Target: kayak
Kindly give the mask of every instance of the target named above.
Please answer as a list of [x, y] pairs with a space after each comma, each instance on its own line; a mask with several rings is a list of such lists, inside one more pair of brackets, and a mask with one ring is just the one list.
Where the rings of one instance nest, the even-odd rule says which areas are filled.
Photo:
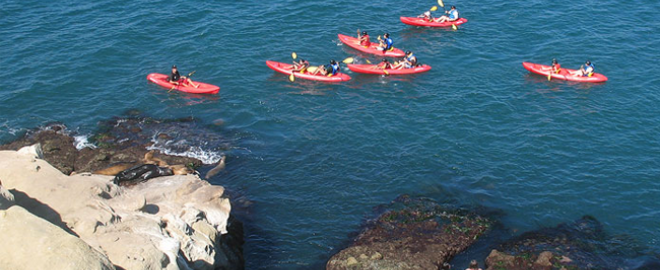
[[[347, 81], [352, 78], [346, 74], [342, 73], [338, 73], [333, 76], [329, 76], [319, 74], [313, 75], [305, 71], [306, 72], [295, 72], [293, 73], [295, 77], [303, 79], [319, 81], [330, 82], [338, 82]], [[266, 63], [268, 67], [278, 72], [286, 74], [292, 74], [291, 70], [293, 65], [285, 63], [268, 60]]]
[[196, 84], [200, 84], [198, 88], [192, 86], [174, 85], [169, 82], [169, 76], [164, 74], [152, 73], [147, 76], [147, 80], [165, 88], [170, 89], [175, 89], [182, 92], [198, 94], [216, 94], [219, 92], [220, 88], [217, 86], [205, 83], [192, 81]]
[[387, 51], [383, 52], [384, 51], [378, 49], [379, 42], [371, 42], [370, 46], [364, 46], [359, 44], [359, 39], [349, 36], [341, 34], [338, 34], [340, 41], [345, 44], [352, 48], [360, 51], [365, 53], [378, 55], [390, 57], [404, 57], [406, 53], [402, 50], [393, 47], [392, 50]]
[[609, 79], [607, 77], [599, 73], [595, 73], [590, 77], [571, 75], [578, 70], [562, 68], [559, 73], [551, 73], [551, 66], [544, 65], [527, 62], [523, 62], [523, 67], [529, 71], [536, 74], [542, 75], [546, 77], [551, 74], [551, 79], [555, 79], [571, 81], [584, 82], [590, 82], [594, 83], [607, 81]]
[[413, 74], [425, 72], [430, 70], [432, 66], [426, 65], [420, 65], [414, 68], [405, 69], [396, 70], [398, 69], [389, 69], [385, 70], [377, 68], [377, 65], [355, 64], [347, 64], [348, 68], [352, 71], [358, 73], [369, 74], [392, 75], [398, 75]]
[[416, 26], [437, 27], [450, 27], [453, 25], [457, 25], [457, 26], [467, 22], [468, 20], [464, 18], [459, 18], [458, 20], [451, 22], [445, 22], [441, 23], [437, 22], [437, 18], [430, 22], [422, 18], [410, 17], [400, 17], [400, 20], [405, 24]]

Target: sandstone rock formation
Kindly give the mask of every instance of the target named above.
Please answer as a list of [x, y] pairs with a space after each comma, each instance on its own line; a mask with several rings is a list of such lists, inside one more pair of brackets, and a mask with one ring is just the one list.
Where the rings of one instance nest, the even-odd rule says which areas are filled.
[[[22, 154], [12, 151], [0, 151], [0, 178], [4, 187], [8, 189], [15, 198], [15, 205], [8, 209], [22, 207], [47, 224], [78, 240], [91, 246], [90, 250], [106, 256], [116, 267], [128, 269], [241, 269], [243, 265], [241, 248], [242, 240], [242, 230], [238, 233], [228, 232], [231, 207], [222, 187], [211, 185], [194, 175], [179, 175], [156, 178], [130, 188], [119, 187], [111, 183], [112, 177], [85, 173], [67, 176], [43, 160], [35, 158], [34, 154]], [[3, 234], [3, 241], [12, 241], [16, 243], [24, 239], [22, 228], [17, 227], [12, 234]], [[74, 248], [81, 245], [70, 239], [62, 248], [66, 250], [70, 244]], [[39, 267], [27, 267], [26, 269], [46, 269]], [[77, 269], [106, 269], [81, 267]], [[0, 251], [0, 258], [6, 258]], [[33, 243], [25, 242], [28, 246]], [[228, 247], [227, 242], [233, 243]]]
[[0, 210], [0, 232], [2, 232], [2, 243], [0, 247], [0, 266], [3, 270], [22, 269], [70, 269], [109, 270], [115, 268], [105, 255], [91, 247], [82, 240], [66, 232], [60, 228], [36, 216], [19, 206], [15, 205], [5, 210]]

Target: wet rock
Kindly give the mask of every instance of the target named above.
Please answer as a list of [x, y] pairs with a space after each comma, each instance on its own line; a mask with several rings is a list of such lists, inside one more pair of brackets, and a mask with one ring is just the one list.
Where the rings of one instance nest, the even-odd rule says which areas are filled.
[[645, 267], [638, 267], [642, 264], [660, 265], [660, 261], [656, 258], [649, 258], [642, 252], [640, 248], [632, 243], [613, 238], [604, 232], [601, 223], [591, 216], [586, 216], [574, 222], [561, 224], [553, 228], [545, 228], [523, 234], [500, 245], [497, 249], [492, 251], [486, 260], [487, 270], [494, 270], [504, 269], [511, 270], [528, 270], [591, 269], [654, 269]]
[[[485, 218], [465, 210], [446, 207], [427, 199], [401, 196], [388, 206], [386, 211], [375, 220], [368, 222], [365, 229], [360, 233], [351, 246], [334, 255], [326, 264], [326, 269], [348, 269], [353, 265], [349, 265], [350, 258], [360, 258], [360, 269], [437, 269], [442, 263], [447, 262], [455, 255], [470, 246], [483, 234], [490, 228], [491, 222]], [[366, 254], [373, 254], [369, 258]]]
[[62, 132], [63, 126], [61, 125], [53, 124], [34, 131], [27, 132], [23, 138], [5, 145], [0, 146], [0, 150], [18, 150], [24, 147], [40, 143], [43, 154], [43, 159], [47, 161], [53, 166], [67, 175], [74, 171], [74, 164], [77, 157], [78, 151], [75, 147], [73, 138]]
[[[98, 171], [112, 166], [118, 163], [131, 163], [140, 164], [144, 163], [144, 156], [154, 144], [152, 140], [160, 129], [168, 129], [171, 133], [184, 132], [187, 140], [195, 137], [194, 122], [189, 119], [178, 120], [158, 120], [147, 118], [117, 118], [100, 123], [98, 132], [90, 137], [90, 141], [99, 147], [93, 148], [84, 148], [79, 151], [74, 144], [75, 140], [65, 126], [58, 124], [53, 124], [37, 129], [29, 131], [21, 138], [11, 143], [0, 146], [0, 150], [18, 150], [23, 147], [40, 144], [42, 151], [37, 154], [63, 173], [68, 175], [75, 171], [79, 173]], [[182, 156], [166, 155], [155, 150], [157, 158], [171, 165], [179, 164], [195, 169], [203, 164], [200, 160]], [[223, 144], [222, 137], [200, 132], [204, 137], [199, 141], [216, 140], [218, 145]], [[182, 153], [187, 151], [185, 140], [180, 140], [176, 145]], [[167, 133], [158, 133], [160, 139], [174, 139]]]

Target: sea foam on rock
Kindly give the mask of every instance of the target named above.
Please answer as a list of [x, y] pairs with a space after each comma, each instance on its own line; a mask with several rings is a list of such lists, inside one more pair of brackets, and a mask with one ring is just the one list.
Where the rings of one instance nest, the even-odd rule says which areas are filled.
[[[114, 265], [123, 269], [239, 269], [243, 268], [242, 249], [239, 244], [228, 247], [227, 243], [242, 243], [242, 235], [230, 232], [227, 228], [237, 224], [230, 217], [231, 206], [222, 187], [211, 185], [194, 175], [177, 175], [157, 178], [129, 188], [113, 185], [111, 176], [84, 174], [67, 176], [46, 162], [30, 154], [20, 154], [14, 151], [0, 151], [0, 177], [2, 184], [0, 195], [5, 187], [14, 197], [14, 205], [2, 211], [4, 216], [16, 217], [25, 220], [26, 226], [13, 226], [11, 234], [3, 229], [3, 249], [13, 249], [8, 244], [48, 249], [57, 248], [61, 253], [42, 253], [35, 249], [20, 256], [13, 253], [0, 252], [0, 265], [24, 265], [23, 269], [113, 269]], [[79, 259], [91, 265], [65, 265], [66, 255], [75, 250], [81, 250], [90, 253]], [[50, 243], [39, 242], [38, 230], [35, 226], [47, 227], [48, 234], [61, 237], [62, 241]], [[33, 257], [40, 257], [48, 267], [30, 264]], [[3, 219], [4, 224], [15, 224]], [[44, 255], [54, 254], [51, 258]]]

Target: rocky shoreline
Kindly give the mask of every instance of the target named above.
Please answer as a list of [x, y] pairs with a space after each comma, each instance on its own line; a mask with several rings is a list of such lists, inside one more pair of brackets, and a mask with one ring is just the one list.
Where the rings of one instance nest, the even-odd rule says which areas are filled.
[[[154, 144], [153, 136], [168, 140], [168, 135], [143, 132], [147, 124], [160, 124], [159, 120], [140, 118], [109, 120], [110, 129], [97, 133], [93, 139], [98, 147], [88, 147], [78, 150], [75, 146], [75, 140], [62, 125], [54, 124], [28, 132], [22, 138], [0, 147], [0, 230], [3, 234], [3, 243], [0, 248], [0, 268], [7, 269], [243, 269], [243, 224], [231, 215], [231, 204], [223, 187], [209, 184], [193, 172], [203, 162], [191, 157], [166, 155], [148, 148]], [[167, 169], [169, 173], [143, 180], [129, 186], [119, 186], [114, 176], [122, 170], [145, 163], [157, 168]], [[217, 169], [225, 168], [223, 158]], [[185, 121], [170, 121], [177, 125]]]
[[[97, 147], [76, 148], [74, 139], [62, 125], [51, 125], [28, 133], [22, 138], [0, 147], [0, 230], [3, 234], [3, 243], [0, 247], [0, 269], [243, 269], [243, 224], [231, 215], [232, 206], [223, 187], [211, 185], [196, 174], [177, 174], [158, 177], [127, 186], [120, 186], [112, 182], [119, 169], [147, 163], [153, 166], [184, 166], [189, 173], [204, 163], [200, 160], [183, 156], [174, 156], [148, 149], [161, 140], [172, 140], [172, 136], [165, 133], [147, 133], [145, 124], [163, 124], [160, 120], [135, 118], [108, 121], [108, 128], [91, 137]], [[374, 217], [368, 220], [350, 243], [340, 248], [325, 264], [325, 269], [447, 269], [453, 258], [474, 246], [483, 245], [481, 239], [493, 233], [500, 217], [452, 204], [442, 204], [427, 198], [402, 195], [386, 205], [378, 206]], [[651, 253], [605, 233], [600, 223], [594, 217], [586, 216], [573, 222], [529, 232], [488, 243], [490, 254], [485, 258], [474, 258], [487, 270], [523, 270], [628, 269], [633, 270], [660, 269], [660, 255]], [[206, 179], [224, 168], [224, 159], [206, 175]], [[189, 123], [185, 120], [165, 122], [176, 125], [170, 131], [175, 132], [179, 125]]]

